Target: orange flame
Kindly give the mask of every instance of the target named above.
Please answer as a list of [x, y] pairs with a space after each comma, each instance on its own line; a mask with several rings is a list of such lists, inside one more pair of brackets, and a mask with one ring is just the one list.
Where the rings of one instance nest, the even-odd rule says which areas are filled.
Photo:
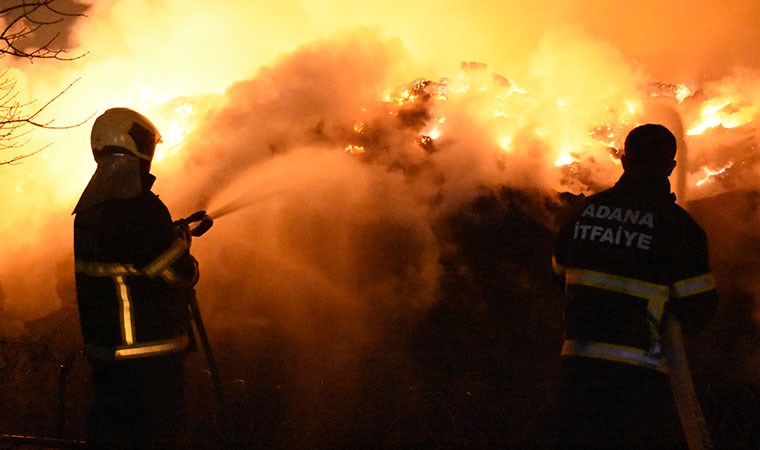
[[750, 123], [760, 110], [760, 106], [755, 104], [750, 105], [746, 104], [742, 104], [733, 99], [724, 97], [708, 99], [701, 107], [700, 119], [691, 127], [687, 131], [687, 135], [696, 135], [704, 133], [706, 130], [717, 127], [722, 127], [727, 129], [736, 128], [746, 124]]

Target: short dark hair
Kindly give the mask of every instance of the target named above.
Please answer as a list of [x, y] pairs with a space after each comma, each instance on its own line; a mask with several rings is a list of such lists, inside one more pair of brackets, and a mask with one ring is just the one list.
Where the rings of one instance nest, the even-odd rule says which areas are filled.
[[635, 128], [630, 132], [626, 138], [624, 146], [624, 153], [629, 161], [636, 164], [644, 164], [648, 165], [657, 164], [665, 164], [673, 160], [675, 157], [677, 145], [675, 136], [663, 125], [655, 124], [645, 124]]

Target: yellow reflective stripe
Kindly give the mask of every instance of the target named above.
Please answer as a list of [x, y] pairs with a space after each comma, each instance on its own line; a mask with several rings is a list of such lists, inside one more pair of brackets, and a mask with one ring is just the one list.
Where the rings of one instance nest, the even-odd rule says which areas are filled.
[[182, 239], [177, 239], [166, 251], [145, 267], [142, 271], [147, 277], [153, 277], [157, 275], [182, 256], [188, 249], [187, 243]]
[[649, 368], [664, 372], [667, 372], [667, 366], [663, 357], [659, 354], [653, 355], [641, 349], [613, 344], [588, 341], [569, 340], [565, 340], [562, 348], [561, 355], [568, 356], [581, 356], [590, 357], [625, 363]]
[[558, 263], [556, 259], [556, 256], [552, 256], [552, 268], [556, 275], [564, 275], [566, 271], [566, 269], [564, 265]]
[[118, 276], [113, 278], [116, 284], [117, 296], [120, 302], [121, 312], [120, 317], [122, 336], [123, 340], [128, 346], [134, 343], [134, 332], [132, 310], [129, 289], [122, 276]]
[[75, 272], [95, 277], [110, 277], [130, 275], [138, 275], [141, 273], [130, 264], [110, 263], [102, 263], [77, 260], [75, 263]]
[[177, 275], [171, 268], [168, 268], [160, 273], [160, 277], [165, 281], [170, 284], [177, 284], [179, 279]]
[[623, 277], [606, 273], [581, 269], [567, 269], [566, 274], [566, 282], [569, 284], [576, 284], [608, 290], [619, 293], [651, 300], [657, 300], [666, 301], [669, 297], [669, 290], [668, 286], [643, 281], [636, 279]]
[[673, 297], [685, 297], [709, 291], [715, 289], [715, 282], [711, 273], [701, 275], [679, 281], [672, 284], [671, 291]]
[[90, 357], [102, 360], [127, 359], [132, 358], [153, 356], [181, 351], [187, 347], [190, 341], [188, 335], [186, 334], [180, 337], [164, 340], [154, 341], [128, 346], [124, 345], [116, 347], [106, 347], [89, 344], [85, 344], [85, 350]]
[[187, 347], [189, 343], [189, 339], [186, 334], [181, 337], [169, 340], [155, 341], [148, 343], [126, 347], [118, 347], [114, 353], [115, 359], [125, 359], [137, 357], [153, 356], [163, 354], [175, 352], [182, 350]]
[[642, 298], [647, 300], [647, 309], [652, 316], [659, 322], [664, 311], [665, 304], [668, 300], [670, 291], [668, 286], [651, 283], [601, 272], [581, 269], [566, 269], [566, 283], [581, 285], [607, 290], [618, 293], [632, 296]]
[[[167, 250], [146, 266], [141, 270], [136, 269], [133, 265], [129, 264], [113, 263], [102, 263], [85, 261], [79, 260], [75, 261], [75, 272], [96, 277], [104, 277], [135, 276], [144, 275], [151, 278], [161, 274], [173, 263], [183, 255], [188, 249], [187, 243], [182, 239], [177, 239], [173, 243]], [[169, 278], [176, 276], [172, 274], [167, 274]]]

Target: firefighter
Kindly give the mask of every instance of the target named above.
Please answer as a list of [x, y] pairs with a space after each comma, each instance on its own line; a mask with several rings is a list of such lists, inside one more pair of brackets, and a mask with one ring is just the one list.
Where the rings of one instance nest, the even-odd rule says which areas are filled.
[[182, 221], [174, 223], [166, 206], [151, 190], [155, 177], [149, 172], [156, 144], [161, 142], [158, 130], [146, 117], [128, 108], [112, 108], [96, 118], [91, 133], [91, 147], [97, 167], [74, 210], [74, 247], [77, 302], [85, 350], [92, 369], [93, 402], [88, 422], [88, 441], [91, 448], [106, 449], [167, 448], [185, 448], [184, 357], [190, 343], [188, 302], [198, 278], [197, 262], [190, 254], [190, 231]]
[[565, 333], [557, 397], [545, 435], [555, 448], [685, 448], [685, 442], [670, 386], [663, 354], [663, 318], [669, 314], [679, 321], [686, 335], [694, 335], [709, 323], [717, 305], [717, 294], [709, 266], [706, 233], [675, 201], [668, 178], [675, 167], [676, 139], [668, 129], [659, 124], [647, 124], [635, 128], [627, 135], [621, 160], [624, 172], [614, 187], [584, 199], [558, 233], [552, 263], [554, 271], [564, 279], [565, 298]]

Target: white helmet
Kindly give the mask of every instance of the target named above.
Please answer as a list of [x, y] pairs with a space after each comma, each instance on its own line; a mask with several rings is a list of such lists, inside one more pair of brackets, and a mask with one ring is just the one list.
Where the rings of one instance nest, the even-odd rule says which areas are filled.
[[91, 133], [91, 143], [93, 154], [96, 160], [106, 147], [119, 147], [125, 149], [138, 158], [147, 161], [152, 161], [156, 144], [161, 142], [161, 136], [154, 124], [144, 116], [128, 108], [113, 108], [107, 110], [95, 120]]
[[82, 212], [102, 202], [112, 199], [128, 199], [138, 196], [146, 187], [146, 181], [153, 177], [148, 173], [155, 149], [161, 138], [155, 126], [144, 116], [128, 108], [113, 108], [107, 110], [95, 120], [91, 134], [91, 143], [93, 155], [98, 165], [96, 170], [82, 194], [75, 208], [74, 213]]

